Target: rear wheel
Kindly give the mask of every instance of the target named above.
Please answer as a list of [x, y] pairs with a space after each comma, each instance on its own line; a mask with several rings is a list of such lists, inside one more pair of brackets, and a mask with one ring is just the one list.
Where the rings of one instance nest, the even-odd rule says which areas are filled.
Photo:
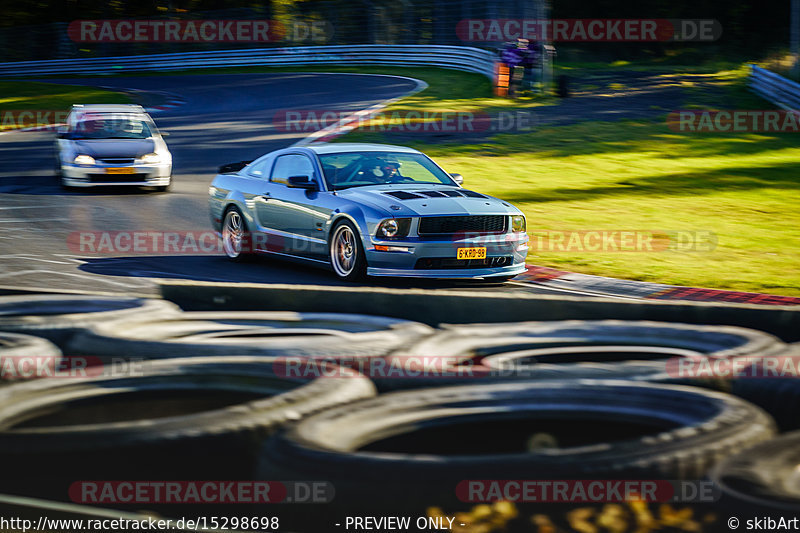
[[329, 247], [329, 254], [332, 268], [339, 278], [349, 281], [361, 280], [366, 274], [367, 265], [365, 255], [358, 232], [352, 223], [343, 220], [334, 228]]
[[249, 241], [246, 223], [242, 214], [237, 207], [232, 207], [227, 210], [224, 219], [222, 229], [222, 237], [223, 249], [227, 257], [232, 260], [238, 262], [242, 261], [247, 257], [246, 246]]

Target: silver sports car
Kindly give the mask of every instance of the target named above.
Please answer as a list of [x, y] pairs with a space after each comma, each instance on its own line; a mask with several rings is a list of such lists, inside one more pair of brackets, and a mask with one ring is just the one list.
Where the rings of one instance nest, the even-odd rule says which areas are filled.
[[423, 153], [407, 147], [372, 144], [320, 143], [271, 152], [252, 162], [233, 163], [222, 167], [209, 188], [209, 205], [212, 224], [221, 236], [223, 248], [228, 257], [237, 261], [250, 252], [271, 254], [331, 268], [341, 279], [354, 280], [365, 275], [436, 278], [476, 278], [507, 279], [524, 272], [528, 243], [525, 218], [517, 208], [501, 200], [463, 188], [461, 175], [447, 173]]

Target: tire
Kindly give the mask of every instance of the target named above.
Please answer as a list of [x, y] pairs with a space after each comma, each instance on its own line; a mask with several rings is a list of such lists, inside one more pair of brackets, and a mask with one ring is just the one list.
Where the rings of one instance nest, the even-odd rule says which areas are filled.
[[188, 312], [173, 316], [154, 319], [142, 317], [102, 324], [80, 333], [68, 344], [71, 352], [101, 357], [152, 358], [241, 355], [329, 358], [354, 361], [361, 358], [379, 357], [422, 336], [433, 333], [433, 329], [420, 323], [391, 318], [329, 313], [259, 312]]
[[[433, 355], [442, 371], [427, 378], [404, 379], [398, 372], [394, 378], [371, 375], [380, 390], [384, 391], [473, 382], [475, 377], [484, 379], [543, 378], [554, 375], [561, 379], [590, 378], [629, 378], [669, 380], [667, 360], [674, 358], [709, 357], [721, 358], [778, 352], [786, 347], [780, 340], [768, 334], [744, 328], [721, 326], [704, 326], [643, 321], [624, 321], [614, 320], [592, 321], [573, 320], [566, 321], [489, 324], [443, 325], [442, 330], [386, 357], [387, 368], [404, 368]], [[712, 379], [702, 382], [706, 385], [717, 382]]]
[[225, 212], [223, 217], [222, 232], [222, 241], [223, 249], [228, 259], [234, 262], [245, 262], [252, 259], [254, 251], [250, 249], [251, 240], [246, 221], [240, 209], [234, 206], [230, 206]]
[[341, 279], [347, 281], [357, 281], [366, 277], [367, 264], [364, 250], [358, 230], [351, 222], [344, 220], [335, 225], [331, 233], [331, 237], [328, 247], [331, 267], [336, 275]]
[[164, 300], [102, 296], [42, 295], [30, 296], [0, 296], [0, 331], [22, 333], [44, 337], [63, 348], [74, 334], [90, 326], [121, 319], [132, 318], [138, 316], [155, 318], [178, 314], [180, 310], [177, 306]]
[[375, 395], [371, 382], [351, 370], [338, 370], [346, 379], [318, 379], [310, 381], [286, 378], [275, 358], [227, 357], [160, 360], [125, 370], [106, 369], [108, 375], [82, 379], [44, 379], [0, 388], [0, 452], [3, 458], [4, 475], [0, 481], [0, 492], [65, 499], [69, 485], [77, 480], [107, 479], [130, 480], [224, 480], [251, 479], [260, 443], [280, 427], [318, 410]]
[[56, 346], [44, 338], [12, 333], [0, 333], [0, 385], [16, 381], [52, 376], [58, 369], [58, 365], [61, 360], [61, 352]]
[[721, 491], [720, 507], [729, 511], [734, 511], [742, 520], [755, 517], [762, 518], [766, 516], [777, 518], [800, 514], [800, 486], [797, 482], [797, 466], [800, 462], [800, 432], [792, 432], [754, 446], [721, 462], [712, 472], [710, 477]]
[[[661, 479], [701, 479], [718, 460], [774, 435], [774, 426], [769, 416], [756, 407], [728, 395], [690, 387], [627, 383], [619, 381], [586, 380], [551, 382], [518, 381], [513, 383], [451, 387], [393, 393], [315, 414], [286, 429], [266, 443], [257, 474], [262, 479], [326, 479], [336, 487], [336, 506], [326, 510], [333, 516], [358, 514], [361, 510], [377, 514], [422, 512], [433, 505], [449, 510], [464, 504], [456, 498], [454, 489], [464, 480]], [[548, 440], [556, 449], [536, 448]]]
[[735, 358], [733, 365], [740, 361], [743, 376], [730, 379], [727, 386], [729, 392], [762, 408], [774, 418], [781, 431], [790, 431], [800, 429], [800, 346], [795, 344], [788, 347], [786, 351], [770, 356], [772, 366], [760, 365], [761, 361], [746, 357]]

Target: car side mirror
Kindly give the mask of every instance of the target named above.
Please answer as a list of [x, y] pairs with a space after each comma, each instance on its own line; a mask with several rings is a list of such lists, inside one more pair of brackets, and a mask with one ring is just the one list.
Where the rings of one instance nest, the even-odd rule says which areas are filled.
[[299, 188], [309, 190], [317, 190], [317, 185], [316, 181], [309, 176], [302, 175], [304, 176], [292, 176], [288, 177], [287, 182], [287, 186], [291, 188]]
[[453, 180], [459, 185], [463, 185], [464, 180], [463, 176], [457, 173], [451, 173], [450, 175]]

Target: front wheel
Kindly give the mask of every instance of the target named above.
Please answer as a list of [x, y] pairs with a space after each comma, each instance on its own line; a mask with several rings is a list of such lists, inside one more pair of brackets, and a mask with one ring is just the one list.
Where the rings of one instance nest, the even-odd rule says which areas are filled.
[[352, 223], [345, 221], [340, 223], [334, 228], [329, 247], [331, 266], [338, 277], [343, 280], [352, 281], [362, 279], [366, 274], [367, 263], [364, 251], [358, 232]]

